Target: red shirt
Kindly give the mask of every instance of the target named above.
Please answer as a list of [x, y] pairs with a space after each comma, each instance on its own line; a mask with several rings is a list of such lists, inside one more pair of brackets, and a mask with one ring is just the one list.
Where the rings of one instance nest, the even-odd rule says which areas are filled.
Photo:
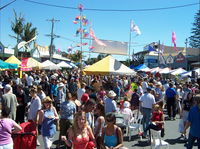
[[[164, 121], [162, 120], [163, 114], [163, 112], [159, 112], [161, 111], [157, 112], [153, 112], [153, 114], [151, 120], [152, 122], [157, 121]], [[161, 130], [162, 128], [162, 124], [157, 124], [157, 125]]]

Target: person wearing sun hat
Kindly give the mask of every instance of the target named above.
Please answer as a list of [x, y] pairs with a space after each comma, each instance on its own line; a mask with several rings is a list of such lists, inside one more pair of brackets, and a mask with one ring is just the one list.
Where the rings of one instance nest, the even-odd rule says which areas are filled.
[[104, 104], [105, 102], [105, 113], [114, 112], [118, 111], [117, 110], [117, 105], [115, 100], [114, 100], [116, 96], [116, 93], [112, 90], [109, 91], [107, 96], [109, 96], [105, 99]]
[[55, 100], [56, 107], [57, 111], [60, 111], [60, 104], [65, 101], [66, 95], [64, 92], [64, 88], [65, 86], [61, 81], [58, 85], [58, 90], [57, 88], [58, 92], [57, 90], [57, 96]]
[[57, 112], [55, 108], [52, 103], [53, 102], [51, 98], [48, 96], [46, 97], [45, 97], [42, 103], [43, 104], [43, 108], [38, 112], [37, 119], [38, 124], [41, 124], [41, 133], [43, 137], [44, 144], [44, 148], [46, 149], [50, 149], [50, 148], [52, 145], [52, 141], [53, 137], [56, 133], [56, 126], [55, 121], [59, 119], [58, 113]]

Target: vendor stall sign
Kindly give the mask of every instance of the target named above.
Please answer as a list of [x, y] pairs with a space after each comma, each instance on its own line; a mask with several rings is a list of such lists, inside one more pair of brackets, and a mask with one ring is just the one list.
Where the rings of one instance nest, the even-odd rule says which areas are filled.
[[175, 63], [176, 62], [177, 63], [181, 63], [185, 61], [186, 59], [184, 55], [183, 55], [181, 51], [176, 57]]

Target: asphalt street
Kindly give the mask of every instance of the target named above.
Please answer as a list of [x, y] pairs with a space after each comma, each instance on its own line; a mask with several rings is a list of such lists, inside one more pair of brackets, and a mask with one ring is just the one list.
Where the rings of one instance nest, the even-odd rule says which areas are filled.
[[[186, 143], [186, 140], [185, 142], [183, 138], [180, 138], [180, 132], [179, 134], [178, 129], [179, 119], [177, 119], [173, 121], [171, 120], [166, 120], [165, 123], [165, 135], [163, 139], [165, 141], [169, 143], [169, 148], [172, 149], [183, 149], [187, 147], [185, 147]], [[131, 141], [128, 141], [128, 137], [124, 136], [124, 146], [125, 146], [130, 149], [134, 148], [137, 149], [150, 149], [150, 144], [149, 144], [147, 139], [143, 139], [140, 141], [141, 140], [137, 137], [138, 136], [133, 134]], [[58, 133], [59, 135], [58, 131], [54, 138], [54, 143], [53, 141], [52, 149], [55, 149], [58, 141]], [[36, 148], [38, 149], [44, 149], [43, 142], [41, 135], [40, 134], [39, 139], [41, 145]], [[198, 148], [196, 147], [198, 146], [194, 146], [194, 149]], [[65, 149], [65, 147], [61, 147], [61, 149]]]

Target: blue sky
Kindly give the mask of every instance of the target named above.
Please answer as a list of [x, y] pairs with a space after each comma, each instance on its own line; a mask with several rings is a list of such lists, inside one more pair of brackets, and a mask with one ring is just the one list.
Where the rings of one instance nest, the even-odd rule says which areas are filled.
[[[189, 37], [191, 32], [192, 24], [194, 21], [194, 16], [199, 8], [199, 5], [193, 5], [193, 6], [181, 8], [155, 11], [145, 11], [123, 12], [113, 12], [85, 11], [83, 13], [92, 24], [94, 30], [96, 35], [99, 39], [104, 39], [120, 41], [129, 41], [130, 20], [133, 19], [134, 21], [139, 27], [142, 33], [143, 34], [132, 39], [133, 44], [131, 48], [134, 48], [135, 52], [142, 51], [145, 45], [158, 40], [166, 45], [171, 46], [171, 34], [173, 30], [176, 34], [177, 40], [177, 46], [185, 46], [185, 39]], [[57, 35], [74, 40], [78, 42], [79, 38], [74, 36], [78, 26], [72, 22], [77, 15], [79, 15], [79, 11], [45, 6], [32, 3], [22, 0], [18, 0], [0, 11], [0, 41], [6, 46], [14, 47], [17, 42], [8, 35], [15, 35], [11, 30], [11, 21], [14, 20], [13, 9], [15, 9], [18, 14], [21, 13], [24, 17], [26, 22], [32, 22], [33, 26], [36, 27], [39, 34], [37, 38], [37, 44], [46, 46], [50, 44], [50, 38], [45, 36], [45, 34], [49, 34], [51, 30], [51, 23], [45, 20], [53, 18], [60, 20], [59, 22], [55, 24], [54, 33]], [[77, 7], [80, 3], [84, 5], [85, 8], [110, 9], [144, 9], [166, 7], [176, 6], [194, 3], [198, 3], [200, 0], [34, 0], [32, 1], [71, 7]], [[67, 49], [73, 42], [59, 38], [54, 40], [54, 44], [63, 51], [67, 51]], [[0, 5], [1, 7], [12, 0], [0, 0]], [[126, 56], [115, 56], [118, 60], [123, 60], [127, 58]], [[92, 56], [96, 56], [96, 54], [92, 54]], [[88, 56], [88, 53], [84, 54]]]

